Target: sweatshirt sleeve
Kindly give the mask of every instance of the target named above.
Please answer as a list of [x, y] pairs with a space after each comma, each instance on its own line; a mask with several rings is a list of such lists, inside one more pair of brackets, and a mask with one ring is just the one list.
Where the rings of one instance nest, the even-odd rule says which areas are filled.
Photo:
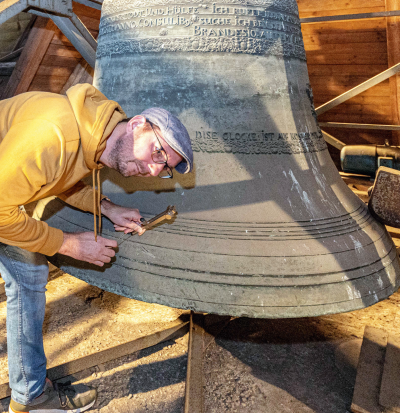
[[[84, 182], [80, 181], [69, 189], [61, 194], [57, 195], [63, 201], [72, 206], [81, 210], [89, 212], [94, 213], [93, 195], [94, 191], [92, 187], [83, 183]], [[105, 195], [101, 195], [101, 199], [109, 199]]]
[[19, 206], [30, 202], [38, 193], [42, 187], [56, 179], [62, 168], [64, 148], [64, 140], [61, 132], [57, 126], [45, 120], [29, 120], [12, 126], [0, 144], [0, 188], [1, 192], [0, 201], [0, 241], [6, 244], [20, 247], [29, 251], [42, 253], [46, 255], [54, 255], [59, 249], [63, 242], [63, 231], [50, 227], [47, 223], [35, 220], [20, 210]]

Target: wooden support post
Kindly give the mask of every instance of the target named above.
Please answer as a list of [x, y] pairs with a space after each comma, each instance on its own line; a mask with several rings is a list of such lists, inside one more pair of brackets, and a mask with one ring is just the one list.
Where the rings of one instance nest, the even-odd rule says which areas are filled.
[[[400, 17], [391, 17], [387, 19], [387, 38], [388, 60], [389, 67], [394, 65], [400, 63]], [[396, 74], [390, 78], [390, 88], [392, 116], [392, 123], [400, 126], [400, 74]], [[400, 0], [386, 0], [386, 11], [400, 10]], [[400, 145], [400, 131], [393, 131], [392, 133], [393, 145]]]
[[35, 75], [53, 37], [55, 30], [55, 25], [51, 20], [43, 17], [38, 17], [35, 22], [29, 35], [25, 46], [9, 80], [2, 97], [3, 99], [12, 97], [21, 93], [28, 91], [30, 85]]
[[185, 404], [184, 413], [203, 413], [203, 366], [204, 344], [204, 331], [203, 327], [204, 321], [204, 316], [201, 314], [196, 314], [191, 311], [188, 357], [187, 372], [185, 396]]
[[382, 409], [379, 404], [379, 397], [382, 377], [384, 366], [387, 341], [388, 335], [386, 331], [366, 326], [357, 369], [357, 375], [355, 384], [351, 409], [352, 413], [382, 413]]
[[400, 337], [394, 334], [390, 334], [388, 340], [385, 361], [381, 385], [380, 396], [379, 401], [380, 405], [392, 412], [400, 412], [400, 394], [399, 390], [400, 386]]

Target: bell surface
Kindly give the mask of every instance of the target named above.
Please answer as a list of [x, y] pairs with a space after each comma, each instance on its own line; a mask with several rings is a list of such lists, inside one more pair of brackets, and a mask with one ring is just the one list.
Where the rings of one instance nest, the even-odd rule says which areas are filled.
[[[119, 245], [115, 262], [101, 269], [60, 255], [56, 257], [57, 265], [69, 273], [103, 289], [136, 299], [204, 312], [240, 316], [276, 318], [312, 316], [349, 311], [372, 305], [398, 290], [400, 270], [395, 246], [384, 227], [373, 218], [364, 204], [344, 183], [331, 159], [317, 121], [308, 75], [296, 0], [201, 1], [143, 0], [103, 0], [94, 84], [109, 98], [118, 101], [130, 117], [150, 107], [163, 107], [178, 116], [189, 131], [195, 156], [195, 172], [185, 175], [174, 174], [174, 179], [123, 177], [113, 170], [102, 170], [102, 192], [117, 204], [138, 208], [146, 219], [160, 213], [169, 205], [175, 205], [178, 212], [176, 219], [147, 232], [141, 237], [116, 233], [111, 223], [103, 217], [103, 236], [117, 240]], [[92, 214], [79, 212], [54, 200], [41, 206], [43, 218], [51, 225], [69, 232], [93, 230]]]

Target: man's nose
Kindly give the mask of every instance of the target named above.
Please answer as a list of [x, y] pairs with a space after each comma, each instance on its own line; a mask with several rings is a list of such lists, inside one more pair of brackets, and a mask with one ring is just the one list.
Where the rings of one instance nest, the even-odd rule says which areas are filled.
[[151, 163], [153, 164], [149, 164], [149, 168], [151, 176], [158, 176], [160, 174], [164, 167], [164, 164]]

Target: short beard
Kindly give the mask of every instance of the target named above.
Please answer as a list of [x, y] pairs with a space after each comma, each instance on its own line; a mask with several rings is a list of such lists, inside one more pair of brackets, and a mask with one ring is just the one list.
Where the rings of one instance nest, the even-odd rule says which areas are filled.
[[[110, 150], [109, 160], [111, 168], [116, 170], [125, 177], [131, 176], [129, 173], [129, 163], [135, 163], [139, 174], [143, 174], [144, 166], [143, 166], [141, 161], [136, 160], [133, 156], [133, 137], [129, 136], [123, 135], [116, 141], [114, 147]], [[144, 173], [147, 173], [146, 170]], [[129, 160], [129, 156], [131, 157]]]

